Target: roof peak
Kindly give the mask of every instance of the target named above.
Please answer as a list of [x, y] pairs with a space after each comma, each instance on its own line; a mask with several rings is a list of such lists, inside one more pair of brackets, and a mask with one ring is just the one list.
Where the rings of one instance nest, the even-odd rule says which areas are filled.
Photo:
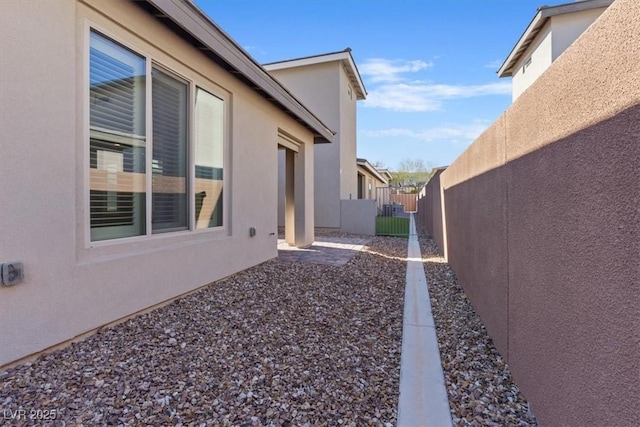
[[357, 99], [360, 100], [366, 99], [367, 92], [359, 72], [352, 55], [352, 49], [348, 47], [344, 50], [291, 59], [263, 64], [263, 67], [268, 71], [274, 71], [284, 69], [293, 68], [331, 62], [341, 62], [344, 67], [350, 81], [354, 87], [357, 94]]

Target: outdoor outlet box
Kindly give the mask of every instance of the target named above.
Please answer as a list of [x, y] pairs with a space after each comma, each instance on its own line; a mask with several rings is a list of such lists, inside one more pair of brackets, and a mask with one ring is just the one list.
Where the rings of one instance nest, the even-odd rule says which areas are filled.
[[0, 264], [0, 281], [3, 285], [8, 286], [17, 284], [23, 281], [23, 262], [10, 262], [6, 263]]
[[250, 237], [254, 237], [256, 235], [256, 231], [255, 227], [251, 227], [249, 230], [249, 233]]

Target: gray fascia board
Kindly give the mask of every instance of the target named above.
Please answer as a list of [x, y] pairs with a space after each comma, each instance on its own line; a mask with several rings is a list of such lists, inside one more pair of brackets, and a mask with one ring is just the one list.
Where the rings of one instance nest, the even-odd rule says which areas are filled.
[[351, 53], [351, 48], [348, 51], [349, 56], [347, 61], [350, 67], [354, 74], [355, 75], [351, 77], [355, 84], [358, 94], [358, 100], [362, 100], [366, 99], [367, 94], [368, 94], [361, 76], [354, 59]]
[[[288, 63], [296, 63], [301, 61], [310, 60], [316, 60], [313, 62], [325, 62], [325, 57], [330, 57], [336, 55], [341, 55], [346, 51], [338, 51], [300, 57], [266, 63], [262, 64], [266, 69], [271, 69], [269, 68], [280, 69], [276, 67]], [[287, 68], [291, 65], [284, 65], [283, 68]]]
[[378, 170], [365, 159], [358, 158], [356, 161], [357, 165], [362, 167], [367, 170], [374, 175], [382, 182], [388, 184], [388, 180], [383, 177]]
[[335, 61], [340, 61], [345, 68], [345, 71], [350, 81], [355, 87], [357, 94], [357, 99], [362, 100], [366, 99], [367, 92], [364, 83], [351, 53], [351, 49], [349, 48], [342, 51], [333, 52], [285, 60], [262, 64], [265, 69], [269, 71], [285, 69], [318, 64]]
[[268, 99], [280, 109], [296, 118], [314, 133], [314, 142], [332, 142], [334, 137], [335, 133], [278, 82], [240, 47], [204, 13], [188, 0], [145, 0], [161, 12], [169, 19], [201, 43], [227, 64], [257, 87], [266, 93]]
[[539, 8], [540, 11], [544, 11], [546, 17], [555, 16], [565, 14], [600, 8], [604, 8], [610, 6], [614, 0], [585, 0], [581, 1], [575, 1], [571, 3], [567, 3], [553, 6], [543, 6]]
[[498, 77], [512, 77], [512, 70], [522, 54], [529, 45], [532, 39], [538, 33], [538, 29], [547, 20], [542, 15], [542, 11], [539, 10], [534, 17], [514, 46], [498, 71], [497, 70]]

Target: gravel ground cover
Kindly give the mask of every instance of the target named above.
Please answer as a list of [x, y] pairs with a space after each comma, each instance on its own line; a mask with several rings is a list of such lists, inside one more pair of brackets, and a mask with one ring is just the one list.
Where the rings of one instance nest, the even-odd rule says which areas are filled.
[[419, 238], [429, 289], [432, 308], [453, 421], [456, 426], [538, 426], [537, 420], [531, 412], [528, 402], [524, 399], [517, 386], [513, 383], [508, 365], [495, 348], [486, 330], [452, 271], [442, 257], [438, 255], [436, 243], [424, 233]]
[[[213, 284], [163, 307], [109, 328], [65, 348], [0, 373], [0, 409], [4, 415], [0, 424], [15, 426], [45, 425], [88, 426], [104, 425], [285, 426], [392, 426], [396, 421], [407, 244], [406, 239], [375, 238], [344, 267], [270, 261]], [[28, 416], [38, 411], [55, 411], [55, 421], [6, 418], [21, 408]]]

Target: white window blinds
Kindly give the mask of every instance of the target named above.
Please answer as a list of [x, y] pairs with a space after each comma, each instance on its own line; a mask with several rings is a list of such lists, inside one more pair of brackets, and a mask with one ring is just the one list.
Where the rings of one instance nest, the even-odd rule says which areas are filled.
[[159, 70], [154, 68], [152, 72], [153, 156], [152, 168], [153, 172], [152, 189], [152, 228], [154, 232], [182, 229], [188, 229], [187, 192], [187, 89], [188, 85]]
[[225, 147], [224, 125], [225, 101], [219, 97], [198, 87], [191, 91], [190, 81], [171, 72], [162, 65], [140, 55], [91, 29], [90, 34], [89, 69], [90, 96], [89, 103], [90, 228], [92, 241], [129, 237], [179, 230], [214, 228], [223, 226]]
[[100, 240], [145, 234], [145, 75], [146, 63], [145, 59], [97, 33], [92, 31], [90, 37], [90, 205], [91, 240]]

